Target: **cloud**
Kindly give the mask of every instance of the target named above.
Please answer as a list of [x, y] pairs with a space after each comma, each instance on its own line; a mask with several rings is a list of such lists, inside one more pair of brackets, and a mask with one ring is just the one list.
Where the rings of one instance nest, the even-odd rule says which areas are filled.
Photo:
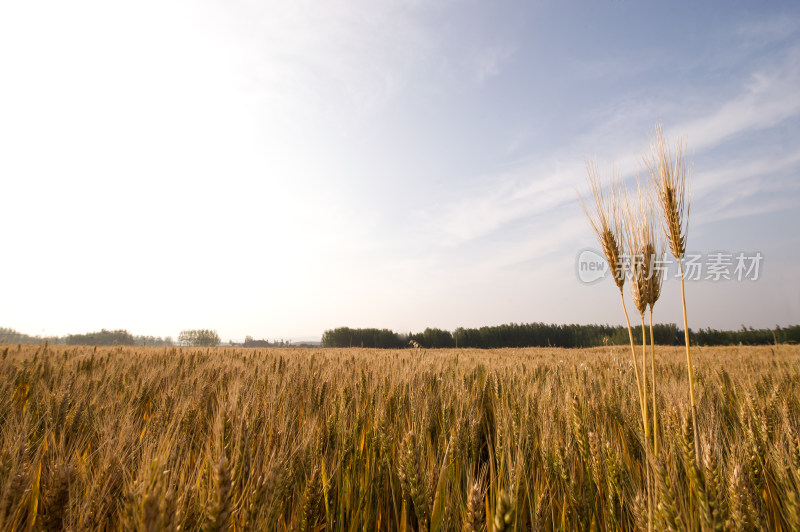
[[[698, 153], [726, 142], [737, 136], [771, 128], [800, 113], [800, 45], [774, 50], [744, 50], [737, 48], [686, 60], [685, 68], [680, 68], [682, 83], [677, 83], [663, 78], [662, 69], [641, 75], [656, 82], [640, 83], [637, 90], [625, 90], [609, 99], [602, 100], [600, 105], [584, 110], [586, 117], [585, 124], [592, 125], [573, 137], [575, 147], [590, 146], [589, 153], [600, 155], [600, 160], [615, 161], [623, 173], [634, 172], [639, 166], [639, 155], [646, 144], [641, 133], [650, 133], [656, 120], [663, 120], [668, 137], [685, 136], [692, 153]], [[627, 63], [634, 72], [641, 69], [641, 58], [636, 58]], [[693, 78], [706, 75], [708, 71], [714, 72], [709, 81], [695, 82]], [[656, 63], [663, 69], [662, 57], [650, 57], [648, 64]], [[615, 68], [625, 70], [625, 61], [615, 60]], [[666, 55], [665, 61], [675, 61], [674, 56]]]
[[779, 159], [770, 155], [762, 157], [736, 161], [722, 168], [708, 171], [699, 172], [694, 176], [691, 196], [693, 205], [702, 204], [701, 210], [693, 209], [692, 225], [699, 226], [728, 219], [734, 219], [782, 210], [800, 205], [800, 186], [796, 182], [796, 174], [800, 166], [800, 154], [790, 154]]
[[[482, 176], [460, 191], [453, 200], [430, 211], [420, 213], [432, 241], [444, 246], [463, 246], [489, 235], [514, 234], [520, 238], [497, 239], [511, 251], [493, 250], [499, 258], [491, 263], [497, 268], [502, 263], [510, 264], [535, 255], [535, 247], [519, 246], [519, 242], [573, 238], [581, 233], [567, 220], [551, 235], [518, 234], [520, 221], [549, 216], [561, 221], [564, 212], [576, 213], [576, 189], [583, 187], [585, 173], [584, 160], [574, 158], [575, 153], [591, 154], [596, 139], [610, 151], [602, 160], [613, 161], [618, 172], [627, 177], [641, 169], [641, 155], [649, 140], [635, 135], [636, 128], [623, 129], [614, 135], [603, 125], [576, 137], [572, 144], [542, 158], [536, 153], [530, 153], [510, 169]], [[761, 69], [752, 73], [736, 95], [723, 102], [707, 101], [707, 113], [669, 127], [666, 134], [674, 138], [676, 132], [685, 133], [694, 158], [701, 158], [712, 148], [725, 143], [735, 136], [756, 135], [759, 131], [771, 128], [800, 114], [800, 66], [793, 48], [771, 69]], [[758, 208], [745, 206], [746, 199], [764, 189], [751, 180], [795, 168], [800, 162], [800, 155], [792, 154], [781, 157], [744, 154], [733, 163], [719, 170], [706, 170], [696, 176], [695, 199], [701, 199], [733, 185], [736, 191], [721, 208], [711, 210], [696, 223], [705, 223], [734, 216], [743, 216], [794, 205], [796, 200], [789, 198], [770, 200]], [[654, 124], [653, 107], [641, 101], [633, 110], [622, 109], [627, 121], [636, 124]], [[669, 116], [662, 118], [669, 124]], [[753, 186], [742, 186], [749, 181]]]
[[255, 89], [272, 104], [271, 109], [291, 122], [299, 118], [306, 120], [333, 115], [337, 119], [361, 115], [380, 109], [394, 98], [404, 86], [412, 72], [423, 62], [434, 44], [431, 30], [425, 25], [425, 16], [431, 8], [424, 5], [398, 1], [376, 3], [363, 1], [348, 2], [338, 1], [320, 3], [307, 0], [293, 2], [270, 2], [248, 6], [248, 10], [236, 14], [240, 26], [248, 29], [243, 37], [254, 52], [252, 80]]
[[482, 84], [489, 79], [500, 74], [502, 68], [513, 56], [516, 50], [512, 45], [496, 45], [482, 50], [476, 53], [472, 58], [472, 65], [473, 73], [477, 81]]
[[511, 136], [511, 140], [506, 144], [505, 149], [506, 154], [512, 154], [519, 151], [520, 149], [528, 139], [530, 135], [530, 131], [526, 128], [523, 128], [515, 133]]
[[723, 198], [719, 205], [711, 212], [705, 212], [696, 218], [697, 225], [700, 226], [709, 223], [752, 216], [779, 211], [781, 210], [800, 207], [800, 198], [794, 197], [782, 197], [776, 198], [766, 201], [760, 201], [756, 203], [745, 201], [746, 199], [755, 195], [755, 190], [745, 196], [735, 195], [731, 198]]
[[437, 239], [449, 246], [459, 245], [488, 235], [504, 226], [522, 218], [545, 214], [558, 206], [575, 198], [575, 177], [583, 168], [582, 163], [563, 165], [552, 163], [546, 167], [535, 164], [523, 163], [501, 174], [483, 176], [471, 190], [466, 190], [457, 200], [445, 205], [439, 205], [435, 211], [426, 211], [419, 214], [426, 221], [430, 231], [437, 235]]
[[752, 21], [742, 25], [737, 29], [736, 34], [741, 41], [743, 46], [751, 48], [758, 48], [787, 40], [798, 33], [798, 27], [797, 18], [785, 13], [758, 20]]
[[773, 127], [783, 121], [800, 113], [800, 56], [795, 48], [782, 64], [773, 70], [753, 72], [746, 84], [742, 94], [724, 103], [711, 113], [689, 121], [671, 129], [685, 133], [691, 143], [693, 150], [700, 150], [714, 146], [735, 135]]
[[780, 157], [770, 153], [762, 157], [745, 159], [738, 158], [721, 168], [699, 172], [694, 177], [691, 194], [694, 199], [706, 197], [713, 194], [720, 188], [735, 188], [742, 182], [754, 178], [766, 178], [774, 174], [787, 171], [800, 166], [800, 153], [793, 153]]

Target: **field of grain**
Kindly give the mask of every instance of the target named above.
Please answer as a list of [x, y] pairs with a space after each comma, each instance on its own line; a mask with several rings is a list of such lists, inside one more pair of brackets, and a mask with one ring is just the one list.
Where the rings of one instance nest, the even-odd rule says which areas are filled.
[[687, 394], [684, 348], [658, 348], [656, 369], [661, 452], [646, 463], [640, 408], [629, 352], [624, 348], [481, 350], [370, 350], [89, 348], [0, 346], [0, 440], [0, 528], [25, 530], [646, 530], [650, 519], [654, 530], [797, 530], [800, 519], [800, 425], [800, 347], [696, 348], [694, 366], [702, 460], [696, 461]]

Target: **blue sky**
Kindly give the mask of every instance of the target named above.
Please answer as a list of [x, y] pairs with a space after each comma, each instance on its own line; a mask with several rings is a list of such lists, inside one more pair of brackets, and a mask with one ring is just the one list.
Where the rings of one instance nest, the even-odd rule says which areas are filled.
[[[613, 166], [632, 180], [658, 119], [670, 138], [685, 134], [691, 158], [692, 204], [688, 249], [701, 253], [763, 254], [758, 281], [697, 282], [687, 285], [690, 326], [725, 328], [800, 324], [800, 236], [800, 8], [796, 3], [367, 1], [295, 2], [144, 2], [120, 6], [102, 2], [6, 2], [0, 8], [0, 226], [0, 324], [33, 334], [58, 334], [124, 327], [137, 334], [176, 335], [184, 328], [215, 328], [222, 337], [312, 338], [336, 326], [385, 327], [400, 331], [520, 322], [623, 323], [618, 297], [610, 280], [588, 286], [578, 282], [574, 264], [579, 250], [596, 245], [575, 193], [586, 190], [585, 159], [594, 156], [605, 173]], [[668, 279], [655, 313], [656, 322], [681, 322], [679, 284]]]

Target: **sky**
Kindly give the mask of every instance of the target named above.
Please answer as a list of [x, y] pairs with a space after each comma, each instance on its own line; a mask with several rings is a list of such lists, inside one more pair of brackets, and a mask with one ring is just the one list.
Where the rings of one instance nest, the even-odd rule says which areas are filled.
[[[0, 3], [0, 325], [43, 336], [122, 328], [137, 334], [175, 337], [183, 329], [214, 328], [223, 338], [313, 339], [338, 326], [388, 328], [401, 332], [514, 323], [624, 323], [618, 292], [610, 278], [586, 285], [576, 271], [580, 251], [599, 248], [577, 198], [587, 191], [585, 162], [592, 157], [605, 177], [615, 169], [632, 185], [659, 120], [670, 139], [685, 138], [690, 161], [691, 201], [688, 248], [707, 262], [710, 255], [761, 257], [757, 278], [687, 281], [686, 292], [690, 328], [774, 327], [800, 323], [800, 5], [795, 2], [515, 1], [398, 0], [308, 1], [142, 1], [130, 3], [80, 0]], [[679, 281], [669, 276], [655, 311], [656, 322], [682, 323]]]

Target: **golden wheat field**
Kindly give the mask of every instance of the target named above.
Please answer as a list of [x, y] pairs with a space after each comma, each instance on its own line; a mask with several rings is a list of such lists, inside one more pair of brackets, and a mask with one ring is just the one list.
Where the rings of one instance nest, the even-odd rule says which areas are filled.
[[696, 348], [695, 372], [701, 461], [696, 460], [686, 387], [684, 348], [658, 348], [656, 370], [660, 452], [646, 462], [638, 397], [628, 351], [621, 347], [586, 349], [447, 350], [112, 348], [2, 346], [0, 393], [0, 528], [19, 530], [647, 530], [797, 530], [800, 522], [800, 347]]

